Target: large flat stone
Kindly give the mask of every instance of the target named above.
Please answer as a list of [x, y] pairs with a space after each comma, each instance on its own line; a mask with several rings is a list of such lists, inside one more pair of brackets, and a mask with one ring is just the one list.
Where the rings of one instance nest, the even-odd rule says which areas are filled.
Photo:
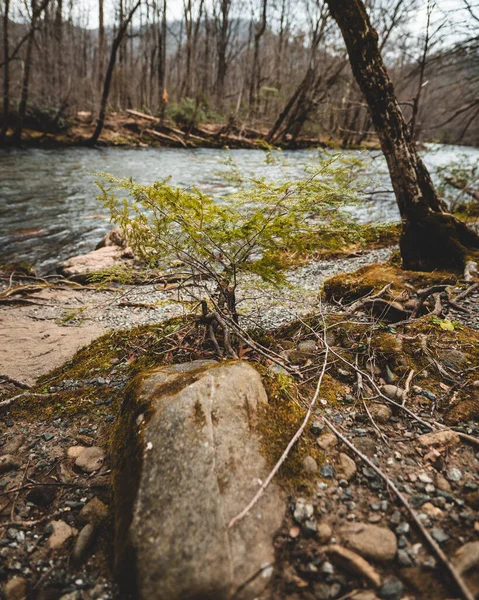
[[227, 527], [229, 521], [248, 504], [268, 472], [260, 447], [259, 436], [256, 429], [259, 409], [268, 402], [259, 374], [251, 366], [241, 362], [222, 364], [199, 361], [158, 370], [132, 388], [123, 405], [114, 443], [116, 538], [116, 556], [118, 572], [122, 577], [125, 592], [144, 600], [210, 600], [232, 598], [244, 600], [255, 598], [267, 584], [272, 569], [266, 567], [274, 562], [273, 538], [283, 519], [286, 505], [278, 487], [273, 484], [247, 517], [231, 529]]

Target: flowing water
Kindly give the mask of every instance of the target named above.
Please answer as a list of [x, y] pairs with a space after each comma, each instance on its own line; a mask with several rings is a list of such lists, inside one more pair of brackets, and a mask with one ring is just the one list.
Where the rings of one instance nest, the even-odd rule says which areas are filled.
[[[42, 272], [53, 271], [61, 260], [91, 250], [111, 227], [109, 217], [97, 199], [98, 189], [95, 184], [95, 173], [108, 172], [116, 176], [131, 177], [137, 182], [146, 184], [170, 176], [172, 183], [184, 187], [195, 185], [205, 192], [220, 197], [233, 189], [223, 175], [228, 169], [225, 162], [230, 156], [245, 175], [277, 178], [302, 176], [305, 163], [314, 159], [316, 150], [284, 151], [278, 163], [287, 163], [287, 167], [265, 164], [265, 151], [257, 150], [176, 149], [162, 148], [131, 149], [111, 148], [98, 149], [76, 148], [50, 149], [0, 150], [0, 263], [31, 264]], [[395, 221], [399, 218], [389, 179], [383, 157], [378, 151], [369, 153], [349, 153], [367, 155], [369, 163], [367, 168], [371, 175], [371, 189], [387, 191], [373, 194], [369, 200], [350, 208], [356, 220], [363, 222], [380, 222]], [[439, 146], [425, 153], [425, 161], [432, 171], [455, 160], [479, 161], [479, 149], [449, 146]]]

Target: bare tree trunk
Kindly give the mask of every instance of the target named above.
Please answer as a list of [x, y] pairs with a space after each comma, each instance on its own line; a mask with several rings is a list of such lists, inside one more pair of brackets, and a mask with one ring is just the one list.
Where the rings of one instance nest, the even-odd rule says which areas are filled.
[[5, 0], [3, 26], [3, 57], [4, 61], [3, 88], [3, 120], [2, 129], [0, 133], [0, 144], [5, 140], [8, 128], [9, 112], [9, 33], [8, 29], [9, 23], [9, 16], [10, 0]]
[[105, 40], [104, 17], [104, 0], [99, 0], [99, 37], [98, 60], [98, 80], [99, 86], [103, 81], [104, 56], [105, 52]]
[[259, 67], [259, 51], [260, 41], [266, 29], [267, 5], [267, 0], [262, 0], [262, 14], [260, 23], [256, 27], [254, 37], [254, 44], [253, 61], [251, 71], [251, 78], [249, 96], [250, 111], [254, 114], [256, 112], [257, 96], [259, 89], [260, 78]]
[[140, 5], [142, 0], [138, 0], [131, 10], [126, 19], [123, 20], [113, 41], [109, 62], [104, 83], [99, 115], [94, 133], [88, 141], [88, 143], [92, 145], [96, 143], [102, 131], [104, 123], [108, 98], [118, 50], [133, 16]]
[[26, 51], [25, 64], [22, 85], [21, 97], [19, 106], [16, 126], [13, 135], [13, 140], [16, 144], [20, 141], [26, 112], [29, 90], [30, 77], [32, 62], [32, 53], [37, 21], [41, 14], [47, 7], [50, 0], [43, 0], [42, 4], [38, 5], [36, 0], [31, 0], [31, 8], [32, 12], [29, 35], [28, 36]]
[[400, 243], [403, 265], [407, 268], [429, 270], [440, 267], [463, 268], [470, 248], [479, 248], [479, 236], [451, 215], [444, 212], [444, 206], [437, 195], [428, 172], [419, 156], [413, 143], [379, 50], [377, 33], [372, 27], [362, 0], [327, 0], [332, 15], [340, 27], [346, 44], [353, 73], [369, 106], [372, 120], [377, 132], [388, 166], [395, 195], [403, 222], [403, 230]]

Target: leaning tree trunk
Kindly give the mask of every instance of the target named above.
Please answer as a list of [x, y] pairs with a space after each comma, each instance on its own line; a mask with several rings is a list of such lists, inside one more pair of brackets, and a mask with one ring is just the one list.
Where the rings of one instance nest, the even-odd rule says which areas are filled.
[[371, 24], [363, 2], [359, 0], [327, 0], [332, 15], [339, 25], [346, 44], [353, 73], [368, 104], [372, 120], [388, 165], [392, 183], [403, 224], [400, 245], [404, 268], [430, 270], [437, 268], [462, 268], [470, 250], [479, 249], [479, 236], [465, 225], [446, 212], [444, 204], [437, 195], [428, 172], [418, 154], [411, 138], [378, 46], [378, 36]]
[[91, 137], [87, 140], [88, 144], [93, 145], [97, 142], [103, 129], [108, 99], [110, 91], [111, 83], [116, 61], [117, 53], [132, 17], [141, 4], [141, 0], [138, 0], [131, 10], [127, 18], [121, 23], [117, 33], [113, 41], [109, 62], [104, 82], [99, 114], [94, 132]]

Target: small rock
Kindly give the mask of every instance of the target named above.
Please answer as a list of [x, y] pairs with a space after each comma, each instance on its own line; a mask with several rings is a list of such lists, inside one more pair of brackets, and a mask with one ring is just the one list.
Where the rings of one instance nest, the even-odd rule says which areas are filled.
[[388, 398], [393, 401], [398, 403], [402, 402], [404, 395], [404, 390], [397, 386], [388, 384], [380, 387], [380, 391]]
[[335, 473], [334, 467], [331, 465], [323, 465], [320, 472], [321, 476], [327, 478], [333, 478]]
[[325, 426], [322, 422], [318, 421], [314, 421], [311, 425], [310, 429], [311, 433], [315, 436], [319, 436], [323, 430]]
[[329, 557], [342, 568], [351, 573], [362, 578], [374, 587], [379, 587], [381, 583], [380, 575], [377, 572], [366, 560], [354, 552], [338, 545], [331, 545], [326, 550]]
[[402, 549], [399, 549], [397, 553], [397, 560], [399, 564], [403, 567], [411, 567], [413, 564], [411, 559], [409, 555], [406, 550]]
[[108, 513], [108, 508], [105, 504], [95, 497], [86, 504], [81, 510], [78, 515], [78, 521], [81, 523], [92, 523], [96, 525], [100, 524], [106, 517]]
[[421, 472], [418, 476], [420, 482], [427, 484], [433, 483], [433, 481], [431, 477], [426, 473], [425, 472]]
[[396, 537], [390, 529], [371, 524], [358, 522], [349, 524], [341, 529], [340, 532], [345, 544], [363, 557], [381, 562], [391, 561], [395, 556], [397, 548], [397, 542]]
[[370, 408], [370, 412], [374, 420], [380, 423], [388, 423], [392, 416], [392, 411], [388, 405], [382, 404], [373, 404]]
[[318, 470], [318, 465], [315, 459], [311, 456], [306, 456], [303, 460], [303, 468], [306, 473], [313, 474], [317, 472]]
[[449, 482], [447, 480], [441, 473], [437, 473], [436, 478], [436, 487], [440, 490], [447, 492], [451, 492], [451, 486]]
[[403, 597], [404, 591], [404, 587], [402, 583], [396, 578], [392, 577], [385, 581], [379, 589], [379, 597], [383, 600], [399, 600]]
[[378, 597], [371, 591], [367, 590], [363, 590], [361, 591], [357, 591], [359, 592], [354, 595], [354, 600], [378, 600]]
[[19, 469], [22, 463], [20, 458], [14, 455], [8, 454], [0, 457], [0, 474], [5, 473], [9, 471]]
[[409, 523], [404, 522], [399, 525], [398, 526], [396, 529], [396, 534], [399, 535], [405, 535], [410, 532], [410, 527]]
[[51, 529], [51, 534], [48, 541], [48, 545], [50, 549], [54, 550], [60, 548], [68, 539], [76, 534], [76, 530], [71, 527], [65, 522], [60, 520], [51, 522], [47, 529]]
[[462, 477], [462, 473], [459, 469], [455, 468], [451, 468], [447, 470], [446, 476], [449, 481], [456, 482], [460, 481]]
[[316, 352], [316, 342], [313, 340], [305, 340], [298, 343], [298, 350], [301, 352], [310, 353], [312, 354]]
[[89, 549], [92, 545], [94, 541], [96, 534], [96, 529], [95, 524], [89, 523], [83, 527], [83, 528], [80, 532], [76, 541], [74, 547], [72, 554], [72, 558], [75, 563], [81, 563], [84, 559]]
[[78, 456], [75, 462], [75, 465], [85, 472], [90, 473], [94, 472], [100, 469], [103, 465], [105, 457], [104, 452], [100, 447], [91, 446], [93, 447], [84, 449], [82, 453]]
[[446, 534], [442, 529], [434, 527], [431, 531], [431, 536], [440, 544], [445, 542], [449, 539], [449, 535]]
[[449, 430], [442, 430], [421, 435], [416, 440], [424, 447], [451, 447], [456, 446], [460, 444], [460, 439], [459, 435], [455, 431]]
[[355, 461], [346, 454], [344, 453], [340, 453], [338, 458], [339, 460], [338, 475], [348, 481], [356, 474], [357, 468]]
[[323, 433], [318, 437], [317, 442], [318, 446], [323, 450], [327, 450], [336, 446], [338, 442], [338, 440], [335, 434], [329, 431]]
[[86, 450], [86, 446], [73, 446], [68, 448], [67, 453], [68, 458], [73, 459], [74, 459], [78, 458], [83, 451]]
[[317, 531], [317, 527], [316, 522], [312, 519], [306, 519], [302, 524], [301, 530], [304, 536], [308, 538], [313, 537], [316, 535]]
[[427, 515], [435, 519], [441, 519], [444, 515], [444, 514], [441, 509], [435, 506], [432, 503], [428, 502], [422, 506], [421, 510]]
[[331, 538], [332, 536], [332, 530], [330, 526], [326, 523], [319, 523], [321, 524], [317, 525], [316, 536], [320, 544], [327, 544]]
[[9, 580], [6, 584], [4, 588], [5, 600], [23, 600], [27, 597], [28, 591], [28, 586], [27, 582], [23, 577], [15, 576]]
[[48, 432], [43, 434], [43, 437], [45, 441], [49, 441], [53, 439], [54, 437], [54, 435]]
[[312, 518], [314, 514], [314, 509], [313, 505], [309, 503], [303, 498], [297, 498], [294, 508], [293, 516], [296, 522], [300, 524], [307, 520]]

